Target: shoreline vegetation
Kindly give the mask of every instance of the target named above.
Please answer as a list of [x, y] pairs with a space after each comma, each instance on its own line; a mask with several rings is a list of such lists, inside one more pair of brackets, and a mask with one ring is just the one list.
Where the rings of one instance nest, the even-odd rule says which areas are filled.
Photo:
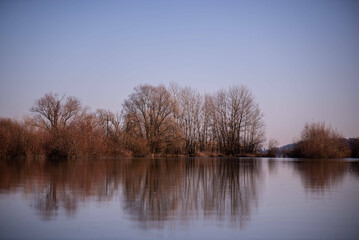
[[304, 128], [299, 141], [293, 144], [288, 149], [280, 149], [276, 140], [269, 140], [268, 149], [264, 150], [263, 145], [265, 141], [265, 126], [263, 120], [263, 114], [251, 91], [246, 86], [234, 86], [208, 94], [201, 95], [197, 90], [187, 87], [181, 87], [172, 83], [169, 87], [162, 86], [140, 85], [134, 88], [134, 92], [127, 97], [123, 104], [123, 109], [117, 113], [102, 109], [98, 109], [94, 112], [89, 112], [76, 97], [48, 93], [36, 101], [30, 109], [31, 114], [24, 117], [22, 121], [5, 118], [0, 118], [0, 159], [29, 158], [61, 159], [116, 157], [190, 156], [195, 157], [269, 157], [282, 156], [308, 158], [334, 158], [359, 157], [359, 138], [346, 140], [333, 128], [322, 123], [307, 123]]
[[303, 158], [325, 159], [342, 158], [359, 158], [359, 138], [352, 138], [346, 139], [335, 129], [333, 127], [322, 122], [314, 123], [306, 123], [301, 133], [299, 140], [291, 144], [288, 144], [282, 147], [278, 148], [278, 142], [274, 139], [269, 140], [266, 156], [271, 157], [279, 156], [280, 157]]

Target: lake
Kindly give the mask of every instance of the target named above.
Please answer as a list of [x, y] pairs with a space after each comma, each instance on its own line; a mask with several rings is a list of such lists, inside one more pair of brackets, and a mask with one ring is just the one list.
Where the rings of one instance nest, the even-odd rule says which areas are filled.
[[0, 239], [240, 239], [359, 239], [359, 162], [351, 159], [335, 160], [313, 160], [250, 158], [172, 158], [154, 159], [136, 158], [134, 159], [99, 159], [52, 162], [48, 161], [0, 161]]

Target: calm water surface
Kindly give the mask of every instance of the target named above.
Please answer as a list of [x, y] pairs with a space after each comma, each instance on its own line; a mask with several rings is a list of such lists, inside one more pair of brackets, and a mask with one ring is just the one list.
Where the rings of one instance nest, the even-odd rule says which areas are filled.
[[167, 159], [142, 159], [82, 160], [61, 162], [11, 161], [0, 161], [0, 239], [191, 239], [359, 239], [359, 162], [350, 160], [311, 160], [299, 161], [292, 159], [281, 159], [277, 160], [261, 158], [216, 159], [210, 158], [171, 158]]

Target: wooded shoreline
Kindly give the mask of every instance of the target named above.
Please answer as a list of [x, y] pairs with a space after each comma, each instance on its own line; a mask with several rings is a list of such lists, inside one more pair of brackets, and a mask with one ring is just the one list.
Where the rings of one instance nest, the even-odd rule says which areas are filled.
[[94, 112], [89, 112], [76, 97], [66, 96], [50, 93], [37, 100], [30, 109], [31, 114], [26, 116], [21, 121], [5, 118], [0, 118], [0, 158], [22, 158], [27, 157], [53, 159], [64, 159], [84, 157], [95, 158], [106, 156], [131, 157], [178, 156], [211, 157], [261, 157], [265, 156], [274, 157], [279, 154], [284, 156], [310, 158], [334, 158], [359, 157], [359, 137], [347, 141], [333, 128], [322, 123], [307, 123], [304, 128], [299, 141], [293, 144], [293, 148], [285, 151], [279, 149], [275, 140], [270, 139], [268, 149], [264, 148], [265, 136], [265, 125], [263, 119], [263, 114], [251, 91], [246, 86], [234, 86], [208, 94], [201, 95], [197, 90], [187, 87], [180, 87], [174, 83], [167, 87], [163, 86], [141, 85], [134, 88], [134, 92], [124, 101], [122, 110], [116, 113], [103, 109], [98, 109]]

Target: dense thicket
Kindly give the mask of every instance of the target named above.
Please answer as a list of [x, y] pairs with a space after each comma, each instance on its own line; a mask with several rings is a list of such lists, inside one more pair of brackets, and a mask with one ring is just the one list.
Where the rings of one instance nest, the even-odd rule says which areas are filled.
[[168, 88], [161, 86], [141, 85], [135, 88], [133, 93], [125, 100], [121, 114], [115, 114], [108, 110], [100, 109], [91, 113], [80, 102], [76, 97], [68, 97], [50, 93], [37, 100], [30, 110], [32, 114], [23, 121], [19, 122], [9, 119], [0, 119], [0, 135], [1, 139], [0, 154], [2, 158], [25, 156], [46, 156], [50, 158], [73, 158], [83, 156], [96, 156], [127, 155], [140, 156], [161, 154], [182, 155], [192, 155], [204, 153], [215, 155], [223, 154], [228, 155], [233, 155], [258, 152], [264, 141], [264, 124], [262, 119], [263, 115], [250, 90], [243, 86], [234, 86], [226, 90], [221, 90], [211, 94], [201, 95], [194, 88], [183, 88], [173, 84]]
[[304, 128], [302, 132], [300, 140], [295, 144], [291, 156], [299, 157], [312, 158], [341, 158], [350, 157], [352, 152], [355, 154], [355, 148], [353, 143], [352, 150], [348, 141], [341, 136], [337, 131], [330, 126], [328, 126], [324, 123], [307, 123]]
[[348, 140], [349, 144], [349, 145], [351, 149], [351, 157], [354, 158], [359, 158], [359, 138], [351, 138]]

